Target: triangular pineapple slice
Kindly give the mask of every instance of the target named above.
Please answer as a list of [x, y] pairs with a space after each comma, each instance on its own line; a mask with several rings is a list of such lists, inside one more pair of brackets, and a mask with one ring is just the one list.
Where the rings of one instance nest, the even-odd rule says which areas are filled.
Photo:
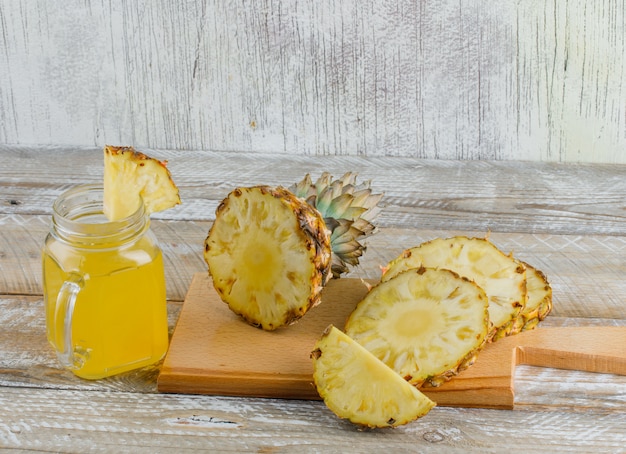
[[341, 418], [346, 419], [358, 425], [374, 428], [383, 427], [393, 427], [405, 424], [425, 415], [434, 407], [435, 403], [340, 330], [331, 325], [325, 331], [316, 344], [311, 356], [313, 360], [314, 370], [313, 378], [319, 394], [323, 399], [328, 408]]
[[505, 254], [487, 239], [457, 236], [448, 239], [437, 238], [405, 251], [398, 257], [388, 264], [381, 279], [385, 281], [408, 269], [422, 267], [442, 268], [449, 269], [476, 282], [485, 292], [489, 299], [489, 315], [492, 326], [488, 338], [492, 340], [511, 334], [516, 320], [527, 301], [526, 276], [524, 264]]
[[525, 262], [522, 262], [526, 268], [526, 274], [528, 297], [526, 305], [518, 317], [513, 331], [518, 332], [533, 329], [549, 314], [552, 309], [552, 289], [544, 273]]
[[174, 183], [165, 162], [157, 160], [135, 150], [131, 147], [122, 147], [104, 146], [104, 213], [109, 220], [113, 221], [125, 218], [135, 212], [143, 199], [145, 211], [149, 214], [170, 208], [180, 203], [180, 199], [178, 189]]
[[406, 271], [373, 287], [350, 315], [345, 327], [346, 334], [363, 346], [413, 385], [438, 386], [472, 364], [485, 343], [488, 329], [488, 301], [485, 292], [474, 283], [449, 270], [420, 268]]

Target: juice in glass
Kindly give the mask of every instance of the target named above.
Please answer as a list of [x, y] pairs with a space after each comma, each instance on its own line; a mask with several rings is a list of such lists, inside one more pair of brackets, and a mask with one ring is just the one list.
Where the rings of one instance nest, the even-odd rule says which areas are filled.
[[165, 355], [168, 344], [168, 333], [165, 283], [162, 254], [149, 228], [149, 221], [141, 206], [136, 214], [122, 221], [108, 222], [101, 213], [101, 188], [89, 186], [73, 189], [59, 198], [64, 202], [55, 207], [52, 230], [46, 239], [42, 255], [44, 296], [45, 301], [48, 339], [63, 364], [78, 376], [89, 379], [97, 379], [156, 363]]

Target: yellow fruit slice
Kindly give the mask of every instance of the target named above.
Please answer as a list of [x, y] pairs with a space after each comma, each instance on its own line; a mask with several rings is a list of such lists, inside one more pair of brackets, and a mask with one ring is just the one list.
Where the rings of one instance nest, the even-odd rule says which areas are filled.
[[545, 274], [539, 270], [525, 262], [522, 262], [526, 268], [528, 299], [526, 305], [515, 322], [514, 333], [533, 329], [552, 311], [552, 289]]
[[524, 264], [505, 254], [487, 239], [458, 236], [450, 238], [437, 238], [405, 251], [387, 265], [381, 280], [386, 281], [407, 269], [425, 267], [448, 269], [475, 282], [485, 291], [489, 300], [489, 315], [492, 326], [488, 338], [494, 340], [512, 333], [514, 324], [527, 302], [526, 273]]
[[473, 282], [449, 270], [420, 268], [408, 270], [372, 288], [351, 314], [345, 326], [345, 333], [394, 370], [413, 386], [438, 386], [472, 364], [485, 343], [489, 327], [488, 298], [484, 291]]
[[323, 399], [328, 408], [341, 418], [346, 419], [358, 425], [374, 428], [398, 426], [412, 421], [427, 414], [436, 404], [360, 345], [331, 324], [325, 331], [316, 344], [311, 356], [313, 360], [314, 371], [313, 378], [319, 394]]
[[131, 147], [122, 147], [104, 146], [104, 214], [111, 221], [122, 219], [129, 216], [137, 210], [142, 200], [147, 214], [165, 210], [180, 203], [179, 191], [173, 181], [164, 161], [160, 161], [135, 150]]

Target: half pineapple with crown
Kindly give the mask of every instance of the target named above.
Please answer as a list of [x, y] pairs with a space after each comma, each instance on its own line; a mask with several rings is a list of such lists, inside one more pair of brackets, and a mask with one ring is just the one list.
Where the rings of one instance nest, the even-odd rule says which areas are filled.
[[235, 188], [216, 208], [216, 218], [205, 241], [204, 257], [216, 291], [230, 309], [252, 325], [269, 331], [293, 323], [321, 301], [321, 291], [330, 279], [346, 272], [349, 266], [356, 266], [366, 247], [360, 241], [374, 232], [374, 227], [371, 222], [378, 212], [382, 194], [372, 194], [369, 181], [356, 185], [356, 174], [348, 173], [335, 181], [328, 173], [324, 173], [314, 184], [308, 176], [289, 189], [281, 187], [259, 186]]
[[120, 220], [134, 213], [143, 201], [146, 214], [162, 211], [181, 203], [178, 189], [174, 183], [167, 167], [167, 161], [160, 161], [136, 150], [132, 147], [117, 147], [106, 145], [104, 149], [104, 184], [103, 203], [105, 216], [111, 221]]

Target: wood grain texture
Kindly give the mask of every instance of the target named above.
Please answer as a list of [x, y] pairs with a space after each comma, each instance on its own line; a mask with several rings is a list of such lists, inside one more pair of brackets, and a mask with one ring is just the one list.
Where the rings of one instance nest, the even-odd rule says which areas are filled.
[[[183, 204], [158, 215], [156, 219], [193, 220], [213, 220], [216, 206], [235, 186], [257, 184], [290, 185], [309, 173], [315, 178], [325, 170], [338, 177], [348, 171], [358, 172], [360, 180], [372, 180], [373, 191], [385, 193], [385, 208], [379, 220], [379, 226], [406, 228], [562, 234], [626, 234], [625, 210], [626, 206], [626, 165], [573, 164], [518, 162], [428, 160], [400, 157], [309, 156], [279, 154], [196, 152], [156, 150], [145, 150], [153, 156], [167, 160], [174, 179], [180, 187]], [[0, 145], [0, 153], [5, 161], [12, 164], [0, 168], [3, 200], [0, 214], [49, 214], [54, 199], [72, 184], [102, 181], [102, 148], [82, 147], [33, 147]]]
[[152, 148], [327, 155], [409, 156], [422, 158], [626, 163], [626, 76], [625, 5], [622, 0], [503, 1], [496, 4], [477, 1], [330, 1], [266, 0], [259, 2], [205, 2], [196, 0], [174, 5], [166, 0], [127, 2], [55, 2], [18, 0], [3, 3], [0, 13], [0, 143], [93, 145], [126, 144]]
[[[349, 424], [339, 420], [320, 402], [156, 394], [157, 366], [94, 382], [81, 380], [60, 368], [46, 340], [40, 277], [39, 246], [47, 231], [52, 199], [76, 183], [102, 181], [102, 150], [92, 147], [0, 146], [0, 428], [0, 450], [66, 452], [109, 451], [119, 452], [208, 451], [235, 452], [406, 452], [410, 451], [493, 452], [515, 449], [521, 452], [623, 452], [626, 445], [626, 376], [520, 366], [515, 373], [515, 411], [444, 408], [436, 408], [425, 418], [393, 431], [358, 432]], [[505, 251], [510, 251], [546, 272], [553, 287], [555, 308], [541, 326], [626, 326], [624, 303], [626, 296], [624, 248], [626, 233], [625, 167], [620, 165], [428, 160], [403, 157], [325, 156], [227, 152], [154, 151], [154, 156], [170, 160], [170, 168], [181, 190], [184, 205], [155, 217], [151, 225], [165, 252], [170, 331], [175, 327], [193, 273], [206, 271], [200, 248], [211, 224], [217, 204], [234, 186], [262, 183], [289, 184], [311, 171], [315, 177], [324, 169], [336, 175], [353, 169], [387, 195], [379, 232], [368, 240], [367, 254], [352, 277], [378, 277], [379, 267], [405, 248], [434, 237], [463, 234], [483, 236], [490, 229], [492, 240]]]
[[447, 452], [502, 452], [504, 448], [524, 448], [525, 452], [623, 452], [625, 412], [592, 409], [576, 412], [562, 410], [533, 412], [468, 409], [461, 412], [455, 409], [437, 408], [416, 423], [395, 430], [359, 432], [348, 423], [339, 420], [319, 402], [229, 398], [225, 397], [141, 394], [116, 392], [5, 388], [0, 395], [0, 446], [18, 449], [57, 452], [113, 451], [118, 452], [267, 452], [332, 453], [385, 451], [390, 452], [418, 452], [422, 451]]

